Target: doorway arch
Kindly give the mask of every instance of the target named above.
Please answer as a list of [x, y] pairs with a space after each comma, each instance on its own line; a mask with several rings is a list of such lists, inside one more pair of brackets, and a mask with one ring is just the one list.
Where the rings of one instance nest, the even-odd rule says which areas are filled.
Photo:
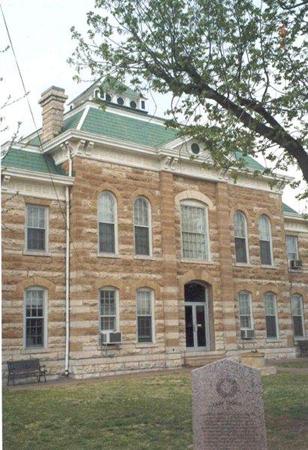
[[185, 311], [185, 321], [186, 347], [187, 351], [206, 351], [210, 350], [210, 337], [209, 314], [209, 287], [206, 283], [195, 280], [193, 280], [185, 284], [184, 289]]

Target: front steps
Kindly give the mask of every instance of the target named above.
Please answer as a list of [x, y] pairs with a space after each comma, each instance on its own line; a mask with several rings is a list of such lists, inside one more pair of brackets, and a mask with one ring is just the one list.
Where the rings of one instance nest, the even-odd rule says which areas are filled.
[[184, 366], [187, 367], [200, 367], [205, 365], [219, 360], [225, 357], [227, 352], [223, 351], [210, 351], [208, 352], [186, 352], [184, 355]]

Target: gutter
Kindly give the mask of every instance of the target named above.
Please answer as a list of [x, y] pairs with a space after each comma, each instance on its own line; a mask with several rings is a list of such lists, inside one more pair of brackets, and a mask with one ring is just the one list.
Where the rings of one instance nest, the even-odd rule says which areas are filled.
[[20, 169], [7, 166], [3, 165], [1, 169], [1, 173], [5, 175], [11, 176], [15, 178], [27, 179], [35, 181], [44, 182], [49, 182], [51, 181], [55, 184], [70, 186], [68, 185], [73, 185], [74, 181], [74, 177], [70, 176], [54, 174], [50, 173], [39, 172], [25, 169]]
[[[69, 376], [69, 352], [70, 348], [69, 344], [70, 338], [70, 187], [67, 185], [65, 189], [66, 209], [66, 247], [65, 270], [65, 368], [64, 372], [65, 376]], [[68, 163], [69, 165], [68, 174], [71, 179], [72, 175], [72, 161], [69, 149], [67, 149], [68, 155]]]

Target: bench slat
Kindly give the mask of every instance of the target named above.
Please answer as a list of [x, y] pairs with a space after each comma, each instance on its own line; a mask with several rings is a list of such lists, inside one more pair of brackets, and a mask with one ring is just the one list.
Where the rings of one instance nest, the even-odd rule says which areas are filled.
[[7, 362], [8, 368], [8, 385], [11, 378], [14, 384], [15, 378], [27, 377], [32, 375], [37, 377], [39, 382], [42, 375], [46, 381], [46, 369], [40, 365], [39, 359], [28, 359], [30, 360], [10, 361]]

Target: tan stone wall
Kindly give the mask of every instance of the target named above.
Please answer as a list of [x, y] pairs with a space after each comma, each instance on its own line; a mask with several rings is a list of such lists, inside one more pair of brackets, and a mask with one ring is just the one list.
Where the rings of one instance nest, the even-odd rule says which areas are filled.
[[[65, 303], [64, 274], [65, 235], [64, 228], [64, 220], [61, 210], [65, 211], [65, 205], [56, 201], [18, 195], [3, 194], [2, 237], [3, 270], [2, 277], [2, 315], [3, 359], [4, 365], [7, 360], [12, 360], [37, 357], [47, 362], [50, 375], [64, 372], [63, 360], [64, 356], [64, 307]], [[45, 288], [48, 292], [47, 306], [48, 318], [48, 345], [46, 349], [29, 350], [24, 348], [23, 324], [24, 318], [24, 290], [31, 286], [39, 286]], [[27, 203], [47, 206], [49, 210], [49, 247], [48, 256], [32, 256], [25, 254], [25, 212]]]
[[[306, 322], [308, 317], [307, 269], [297, 274], [289, 273], [286, 260], [284, 227], [281, 199], [277, 194], [230, 185], [224, 182], [215, 183], [176, 175], [170, 172], [153, 172], [78, 157], [74, 157], [75, 182], [71, 192], [71, 275], [70, 304], [71, 308], [70, 345], [70, 368], [73, 374], [79, 377], [123, 371], [179, 366], [183, 363], [185, 351], [184, 284], [195, 279], [210, 285], [211, 351], [230, 353], [252, 347], [265, 349], [267, 354], [280, 356], [294, 352], [290, 301], [291, 287], [305, 296]], [[4, 361], [11, 358], [16, 359], [29, 353], [23, 349], [22, 330], [23, 289], [31, 283], [42, 285], [48, 289], [48, 350], [37, 354], [43, 360], [47, 360], [52, 372], [62, 373], [64, 365], [64, 310], [65, 306], [64, 273], [65, 234], [63, 216], [56, 201], [49, 201], [50, 215], [50, 257], [23, 256], [25, 201], [35, 201], [17, 196], [11, 201], [14, 209], [6, 214], [5, 223], [8, 227], [3, 236], [4, 256], [3, 302], [4, 324]], [[204, 200], [208, 205], [211, 261], [207, 262], [184, 261], [181, 256], [180, 201], [185, 198]], [[97, 216], [97, 201], [99, 193], [105, 190], [111, 191], [117, 199], [118, 213], [118, 235], [119, 251], [117, 257], [103, 257], [98, 255]], [[99, 342], [99, 289], [111, 286], [119, 290], [119, 313], [123, 344], [104, 353]], [[144, 195], [151, 202], [153, 253], [151, 257], [134, 257], [133, 202], [137, 195]], [[142, 287], [152, 288], [155, 295], [155, 343], [138, 345], [136, 333], [136, 289]], [[234, 265], [233, 213], [238, 208], [245, 213], [248, 221], [250, 264], [244, 267]], [[245, 343], [240, 340], [237, 295], [240, 290], [250, 290], [253, 300], [253, 311], [256, 327], [256, 341]], [[271, 219], [275, 267], [262, 269], [259, 258], [258, 217], [265, 212]], [[268, 290], [277, 294], [280, 336], [276, 343], [266, 342], [263, 295]], [[307, 265], [308, 238], [304, 232], [300, 237], [300, 255]]]

